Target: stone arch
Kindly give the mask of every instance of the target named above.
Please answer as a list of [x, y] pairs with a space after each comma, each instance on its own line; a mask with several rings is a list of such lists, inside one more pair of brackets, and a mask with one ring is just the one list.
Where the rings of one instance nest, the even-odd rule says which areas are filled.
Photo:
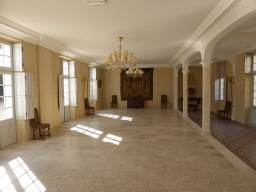
[[[212, 56], [212, 54], [214, 47], [218, 41], [230, 32], [239, 26], [246, 21], [250, 19], [255, 16], [256, 16], [256, 2], [251, 1], [249, 2], [253, 5], [247, 5], [247, 9], [242, 10], [240, 13], [241, 14], [231, 13], [235, 15], [235, 17], [231, 18], [232, 19], [228, 18], [223, 19], [223, 21], [216, 24], [216, 26], [212, 28], [211, 33], [208, 37], [204, 39], [204, 47], [203, 45], [201, 49], [202, 55], [202, 61], [210, 61]], [[240, 8], [243, 9], [243, 7]]]

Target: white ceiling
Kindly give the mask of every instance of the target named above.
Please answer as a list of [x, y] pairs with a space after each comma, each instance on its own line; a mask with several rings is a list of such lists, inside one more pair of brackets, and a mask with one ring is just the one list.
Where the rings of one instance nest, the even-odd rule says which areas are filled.
[[242, 24], [238, 27], [229, 33], [225, 36], [215, 45], [214, 50], [214, 54], [222, 53], [228, 53], [237, 54], [255, 49], [256, 49], [256, 17], [254, 17]]
[[102, 63], [102, 59], [112, 52], [117, 50], [119, 45], [118, 36], [124, 37], [122, 42], [123, 50], [128, 50], [133, 53], [138, 59], [138, 64], [168, 64], [172, 58], [220, 1], [221, 0], [159, 0], [155, 1], [147, 0], [108, 0], [107, 4], [103, 6], [87, 6], [83, 0], [28, 0], [24, 1], [16, 0], [0, 0], [0, 15], [35, 32], [51, 38], [60, 43], [82, 54], [86, 57], [92, 58], [97, 63]]

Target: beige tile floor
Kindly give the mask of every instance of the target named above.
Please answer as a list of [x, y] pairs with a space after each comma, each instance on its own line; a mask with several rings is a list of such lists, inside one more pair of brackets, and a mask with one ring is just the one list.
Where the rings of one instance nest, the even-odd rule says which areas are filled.
[[[12, 145], [0, 151], [0, 190], [5, 191], [24, 191], [24, 188], [33, 192], [39, 191], [66, 192], [72, 191], [105, 192], [256, 192], [255, 171], [250, 168], [236, 157], [231, 154], [209, 135], [200, 135], [200, 129], [187, 118], [182, 117], [179, 111], [168, 109], [110, 109], [106, 110], [98, 110], [96, 115], [65, 123], [58, 129], [53, 132], [53, 136], [44, 140], [37, 140]], [[107, 138], [107, 142], [102, 141]]]

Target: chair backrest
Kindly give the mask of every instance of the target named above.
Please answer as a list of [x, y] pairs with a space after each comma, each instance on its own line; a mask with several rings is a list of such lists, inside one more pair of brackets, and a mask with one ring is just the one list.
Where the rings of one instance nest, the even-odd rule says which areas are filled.
[[231, 101], [226, 101], [224, 110], [227, 111], [231, 111], [232, 105]]
[[39, 125], [41, 124], [40, 119], [37, 108], [34, 108], [34, 119], [32, 119], [32, 126]]
[[86, 98], [85, 101], [85, 108], [90, 108], [89, 101], [88, 103], [88, 98]]
[[166, 104], [167, 102], [167, 95], [161, 95], [161, 102], [162, 104]]
[[112, 103], [117, 103], [117, 95], [112, 95]]

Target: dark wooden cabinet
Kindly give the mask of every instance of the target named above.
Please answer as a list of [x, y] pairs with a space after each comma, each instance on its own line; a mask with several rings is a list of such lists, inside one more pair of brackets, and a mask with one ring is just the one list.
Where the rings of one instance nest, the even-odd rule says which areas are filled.
[[138, 99], [133, 99], [129, 100], [128, 98], [127, 103], [127, 108], [144, 108], [144, 100]]

